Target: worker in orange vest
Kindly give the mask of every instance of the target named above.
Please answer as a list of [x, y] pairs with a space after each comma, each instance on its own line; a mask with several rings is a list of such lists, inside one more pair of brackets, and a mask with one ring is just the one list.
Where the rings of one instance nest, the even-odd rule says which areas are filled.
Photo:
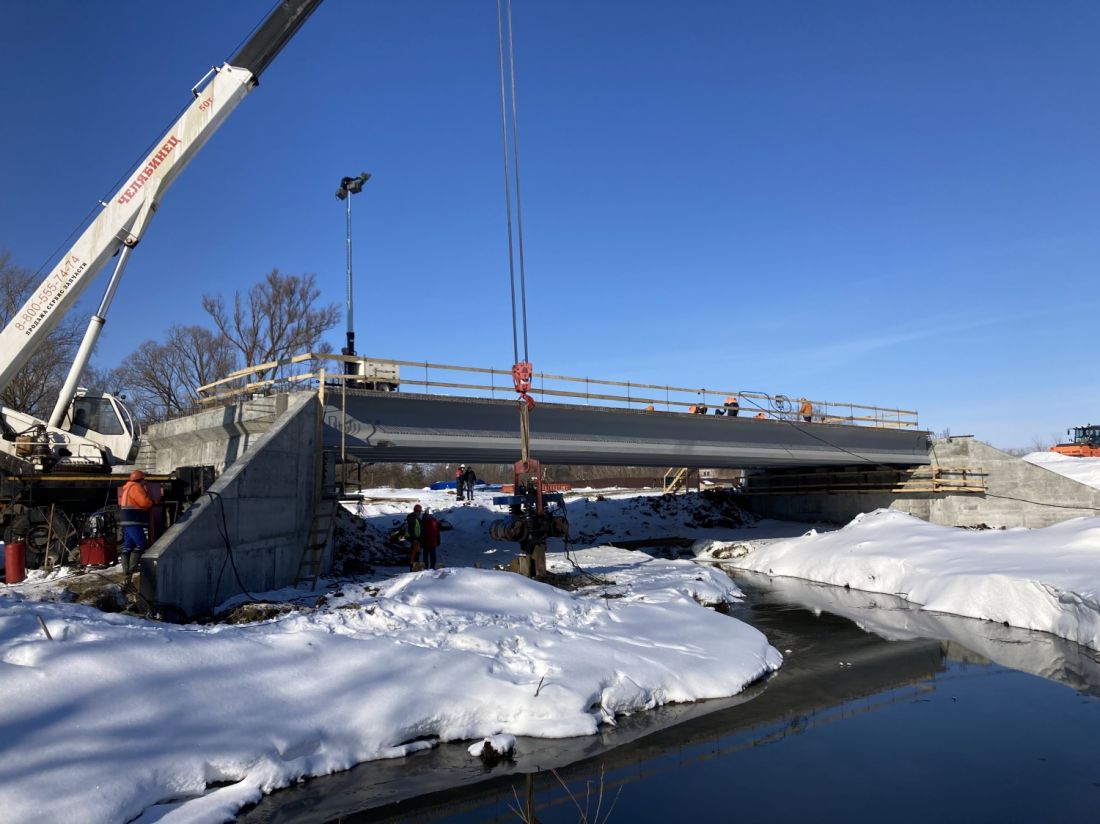
[[736, 396], [728, 396], [725, 400], [722, 408], [715, 408], [715, 415], [725, 415], [733, 417], [738, 416], [740, 407]]
[[126, 583], [130, 585], [134, 571], [137, 571], [141, 556], [147, 547], [147, 543], [145, 530], [149, 523], [149, 511], [154, 505], [144, 482], [146, 474], [140, 470], [135, 470], [130, 473], [128, 482], [118, 489], [118, 501], [120, 509], [119, 521], [123, 532], [123, 541], [121, 549], [121, 565], [126, 577]]

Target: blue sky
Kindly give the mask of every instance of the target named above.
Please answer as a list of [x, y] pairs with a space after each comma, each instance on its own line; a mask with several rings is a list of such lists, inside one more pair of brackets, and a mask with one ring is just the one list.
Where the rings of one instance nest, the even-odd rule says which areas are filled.
[[[1089, 2], [531, 2], [514, 0], [531, 356], [538, 370], [591, 377], [772, 392], [917, 409], [928, 428], [977, 435], [1000, 446], [1026, 446], [1100, 417], [1091, 355], [1100, 206], [1100, 76], [1096, 47], [1100, 5]], [[316, 273], [326, 300], [344, 302], [344, 210], [333, 194], [340, 177], [366, 170], [374, 176], [354, 202], [356, 332], [359, 352], [378, 356], [507, 368], [512, 354], [500, 141], [495, 3], [490, 0], [326, 1], [172, 188], [128, 268], [96, 358], [106, 368], [173, 323], [204, 322], [201, 294], [244, 290], [271, 269]], [[3, 0], [0, 65], [6, 114], [0, 137], [0, 243], [20, 265], [37, 269], [170, 123], [207, 67], [224, 61], [269, 8], [268, 0], [174, 4]], [[89, 314], [103, 291], [97, 282], [77, 310]]]

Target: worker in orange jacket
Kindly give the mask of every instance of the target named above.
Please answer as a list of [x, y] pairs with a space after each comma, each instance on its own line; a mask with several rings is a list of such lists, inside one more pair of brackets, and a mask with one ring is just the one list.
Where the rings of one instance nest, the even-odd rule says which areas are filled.
[[728, 396], [725, 400], [723, 407], [714, 409], [714, 414], [719, 416], [724, 415], [732, 417], [738, 416], [740, 409], [739, 403], [736, 396]]
[[811, 402], [807, 399], [802, 397], [799, 414], [805, 422], [811, 422], [812, 420], [813, 408]]
[[129, 480], [118, 491], [118, 499], [120, 510], [119, 522], [123, 532], [123, 541], [121, 549], [121, 563], [127, 584], [131, 583], [132, 575], [137, 569], [142, 554], [147, 547], [145, 530], [149, 523], [149, 511], [154, 505], [144, 482], [145, 474], [140, 470], [135, 470], [129, 474]]

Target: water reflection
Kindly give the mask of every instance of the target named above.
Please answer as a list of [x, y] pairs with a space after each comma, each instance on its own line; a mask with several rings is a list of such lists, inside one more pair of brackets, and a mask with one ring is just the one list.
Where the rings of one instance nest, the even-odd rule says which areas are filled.
[[950, 659], [979, 663], [983, 660], [1065, 684], [1077, 691], [1100, 698], [1100, 665], [1094, 652], [1067, 640], [1045, 633], [1020, 629], [993, 622], [926, 611], [900, 598], [813, 583], [793, 578], [770, 577], [762, 574], [737, 571], [731, 573], [742, 589], [751, 590], [751, 600], [756, 604], [793, 605], [846, 618], [865, 630], [887, 640], [936, 639], [943, 641], [945, 652]]
[[1091, 695], [1100, 695], [1100, 665], [1087, 651], [1052, 636], [969, 619], [927, 613], [897, 599], [783, 579], [736, 574], [747, 599], [732, 614], [760, 629], [785, 655], [785, 666], [770, 680], [733, 699], [668, 706], [627, 718], [596, 736], [561, 740], [519, 739], [516, 761], [487, 768], [468, 756], [464, 744], [447, 744], [407, 759], [371, 763], [270, 796], [240, 818], [244, 822], [391, 821], [519, 821], [512, 808], [532, 800], [541, 822], [577, 822], [576, 800], [596, 791], [601, 771], [605, 805], [619, 793], [613, 821], [655, 821], [694, 815], [727, 819], [755, 814], [768, 820], [857, 819], [877, 810], [903, 821], [941, 817], [944, 801], [969, 820], [1025, 820], [1032, 797], [1004, 794], [1003, 782], [1037, 779], [1033, 749], [1042, 748], [1042, 787], [1058, 790], [1033, 812], [1074, 812], [1100, 801], [1100, 775], [1083, 775], [1074, 765], [1087, 763], [1100, 727], [1100, 702], [1084, 705], [1072, 693], [996, 665], [1039, 675]]

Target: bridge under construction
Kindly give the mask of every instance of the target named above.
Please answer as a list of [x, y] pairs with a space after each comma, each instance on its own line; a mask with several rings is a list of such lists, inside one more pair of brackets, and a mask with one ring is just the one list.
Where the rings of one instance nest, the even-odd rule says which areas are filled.
[[[738, 468], [812, 467], [861, 464], [910, 466], [928, 464], [928, 433], [921, 431], [779, 419], [758, 419], [562, 404], [541, 404], [531, 416], [531, 451], [545, 464], [572, 464]], [[371, 462], [423, 462], [510, 463], [516, 459], [518, 439], [514, 401], [435, 395], [348, 390], [344, 393], [327, 393], [324, 408], [324, 446], [348, 458]]]
[[[356, 363], [343, 356], [304, 355], [242, 371], [204, 388], [206, 410], [155, 425], [146, 433], [138, 462], [147, 472], [168, 473], [185, 466], [210, 466], [219, 477], [142, 557], [141, 595], [163, 611], [188, 616], [200, 614], [242, 591], [265, 591], [296, 583], [313, 582], [331, 565], [331, 536], [339, 494], [335, 464], [341, 462], [512, 463], [520, 453], [521, 440], [512, 388], [500, 370], [389, 362]], [[733, 393], [536, 374], [529, 389], [536, 405], [529, 415], [529, 452], [544, 464], [583, 464], [760, 469], [763, 474], [861, 470], [890, 473], [888, 484], [909, 483], [930, 464], [928, 434], [917, 427], [916, 412], [744, 391], [736, 393], [740, 406], [733, 415]], [[793, 477], [784, 477], [780, 503], [788, 498]], [[475, 383], [461, 372], [479, 374], [484, 380]], [[232, 576], [224, 573], [228, 558], [233, 560]], [[851, 484], [847, 473], [835, 483]]]
[[[539, 402], [530, 416], [530, 450], [542, 463], [707, 468], [803, 468], [845, 465], [914, 466], [928, 464], [928, 433], [919, 429], [916, 411], [844, 402], [830, 402], [755, 391], [692, 388], [541, 373], [534, 374], [530, 392]], [[520, 449], [515, 400], [499, 397], [510, 392], [510, 375], [506, 370], [308, 353], [239, 371], [201, 389], [209, 406], [285, 387], [318, 389], [324, 411], [323, 446], [343, 459], [370, 462], [442, 462], [513, 463]], [[724, 407], [722, 398], [739, 402], [736, 416]], [[804, 417], [799, 402], [807, 403], [812, 413]]]

